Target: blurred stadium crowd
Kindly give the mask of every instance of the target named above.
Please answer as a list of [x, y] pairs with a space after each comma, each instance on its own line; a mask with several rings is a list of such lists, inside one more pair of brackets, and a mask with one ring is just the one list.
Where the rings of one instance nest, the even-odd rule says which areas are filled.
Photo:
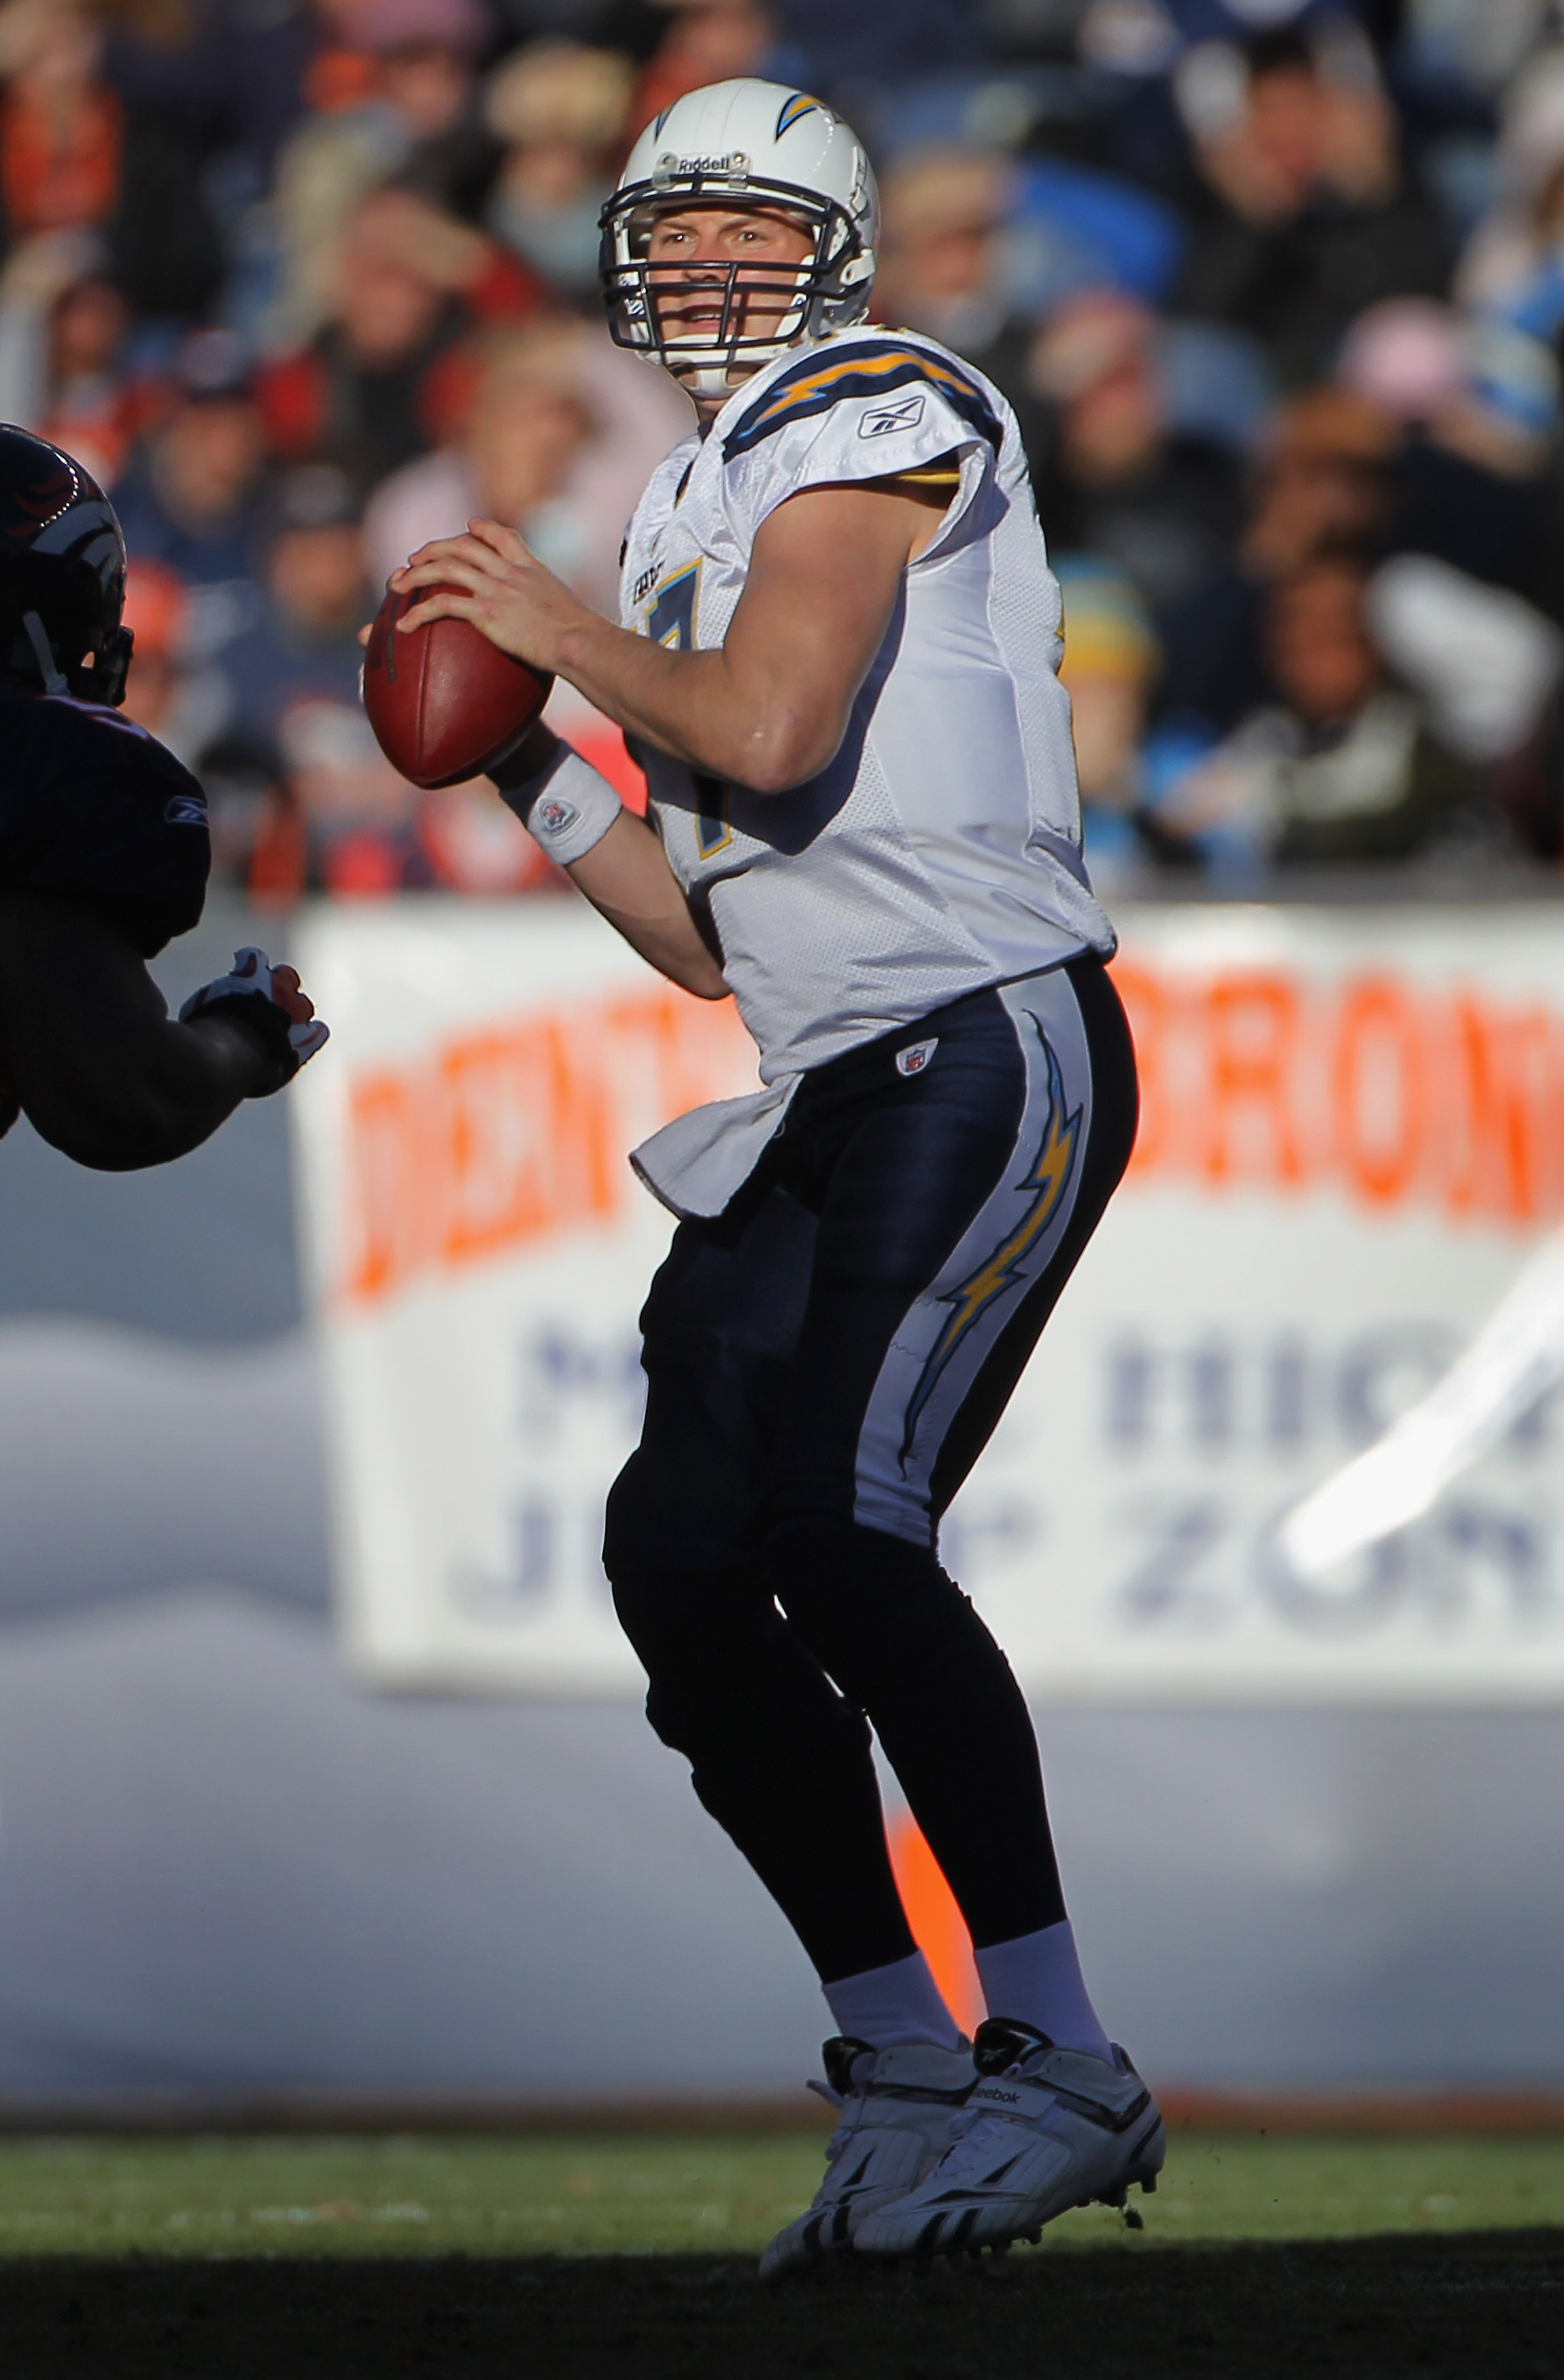
[[[1552, 0], [11, 0], [0, 9], [0, 413], [65, 443], [112, 489], [133, 554], [131, 711], [198, 771], [211, 793], [219, 879], [263, 902], [432, 887], [494, 894], [547, 883], [547, 865], [484, 784], [419, 795], [381, 759], [357, 702], [358, 628], [394, 563], [478, 509], [509, 520], [588, 601], [612, 611], [620, 534], [650, 468], [692, 418], [667, 379], [609, 344], [596, 295], [597, 213], [637, 129], [685, 89], [757, 73], [839, 103], [876, 154], [886, 210], [876, 319], [932, 333], [988, 371], [1018, 409], [1067, 615], [1066, 653], [1095, 880], [1112, 885], [1169, 871], [1242, 889], [1281, 868], [1390, 861], [1424, 873], [1559, 859], [1564, 809], [1564, 8]], [[638, 783], [617, 733], [563, 688], [551, 717], [630, 793]]]

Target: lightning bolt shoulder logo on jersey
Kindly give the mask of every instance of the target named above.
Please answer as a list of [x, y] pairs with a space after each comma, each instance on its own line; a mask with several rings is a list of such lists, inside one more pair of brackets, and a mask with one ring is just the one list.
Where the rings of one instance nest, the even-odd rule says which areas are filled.
[[855, 398], [876, 399], [875, 413], [885, 418], [878, 435], [893, 427], [885, 400], [897, 389], [915, 387], [940, 400], [999, 452], [1004, 434], [999, 419], [979, 387], [948, 359], [908, 344], [862, 342], [811, 350], [771, 382], [723, 439], [722, 460], [731, 462], [790, 423], [828, 411], [841, 401]]
[[926, 1361], [905, 1414], [901, 1459], [906, 1464], [919, 1419], [946, 1367], [980, 1318], [1024, 1276], [1027, 1262], [1058, 1212], [1073, 1171], [1082, 1118], [1081, 1106], [1066, 1114], [1062, 1075], [1053, 1050], [1042, 1039], [1048, 1070], [1049, 1107], [1041, 1139], [1031, 1165], [1017, 1189], [1034, 1194], [1023, 1216], [1002, 1242], [964, 1281], [938, 1298], [951, 1311]]

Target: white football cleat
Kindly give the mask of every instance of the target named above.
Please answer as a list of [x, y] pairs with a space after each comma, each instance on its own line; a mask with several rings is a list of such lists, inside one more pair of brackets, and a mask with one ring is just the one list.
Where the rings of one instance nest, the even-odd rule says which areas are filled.
[[1055, 2046], [1045, 2034], [1019, 2022], [991, 2018], [978, 2028], [972, 2051], [979, 2077], [964, 2106], [952, 2145], [918, 2186], [899, 2200], [865, 2216], [854, 2226], [853, 2246], [862, 2253], [927, 2259], [939, 2254], [1004, 2247], [1018, 2238], [1030, 2238], [1062, 2211], [1097, 2200], [1122, 2208], [1130, 2184], [1152, 2191], [1166, 2152], [1161, 2113], [1124, 2052], [1115, 2046], [1111, 2062], [1089, 2053]]
[[853, 2243], [858, 2224], [873, 2210], [903, 2199], [933, 2168], [950, 2144], [957, 2119], [975, 2082], [971, 2048], [950, 2051], [928, 2043], [876, 2049], [858, 2040], [838, 2036], [824, 2044], [823, 2056], [831, 2097], [842, 2109], [842, 2119], [826, 2147], [827, 2172], [809, 2209], [775, 2236], [762, 2254], [758, 2276], [770, 2282]]

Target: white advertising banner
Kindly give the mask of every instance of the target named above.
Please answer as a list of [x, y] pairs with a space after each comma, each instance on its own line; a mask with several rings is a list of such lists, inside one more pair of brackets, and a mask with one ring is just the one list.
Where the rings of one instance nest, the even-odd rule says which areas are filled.
[[[1124, 912], [1117, 977], [1136, 1032], [1145, 1103], [1137, 1157], [990, 1446], [946, 1522], [942, 1549], [1037, 1700], [1564, 1700], [1564, 1497], [1552, 1390], [1524, 1398], [1488, 1450], [1456, 1459], [1425, 1511], [1320, 1569], [1295, 1568], [1279, 1543], [1279, 1524], [1448, 1373], [1564, 1212], [1564, 923], [1542, 904], [1476, 908], [1145, 907]], [[297, 953], [334, 1038], [293, 1094], [325, 1377], [344, 1639], [358, 1674], [387, 1686], [578, 1694], [638, 1690], [597, 1558], [603, 1496], [638, 1427], [637, 1307], [673, 1225], [626, 1167], [625, 1150], [673, 1113], [754, 1085], [753, 1053], [734, 1013], [662, 986], [577, 903], [540, 899], [503, 906], [429, 900], [317, 910]]]

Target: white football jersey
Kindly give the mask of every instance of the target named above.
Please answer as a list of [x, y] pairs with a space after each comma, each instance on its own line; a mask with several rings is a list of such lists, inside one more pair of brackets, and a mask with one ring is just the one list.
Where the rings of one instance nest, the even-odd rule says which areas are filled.
[[1001, 395], [974, 369], [922, 335], [858, 327], [769, 364], [729, 400], [706, 434], [683, 440], [654, 474], [628, 530], [622, 577], [622, 625], [680, 649], [720, 648], [744, 589], [755, 536], [776, 505], [808, 486], [882, 478], [952, 458], [960, 479], [936, 538], [905, 573], [905, 596], [858, 698], [841, 750], [820, 776], [781, 795], [755, 795], [645, 749], [651, 806], [674, 870], [697, 905], [709, 905], [729, 983], [758, 1045], [766, 1082], [811, 1067], [966, 993], [1036, 972], [1088, 948], [1109, 953], [1115, 937], [1085, 879], [1067, 696], [1057, 679], [1061, 598], [1047, 563], [1015, 419]]
[[953, 466], [957, 481], [937, 535], [905, 574], [905, 595], [856, 701], [840, 752], [819, 777], [780, 795], [758, 795], [645, 749], [651, 809], [677, 878], [713, 921], [727, 980], [758, 1046], [766, 1092], [683, 1116], [634, 1153], [636, 1167], [662, 1201], [683, 1215], [719, 1213], [758, 1159], [805, 1071], [974, 991], [1033, 975], [1088, 949], [1110, 954], [1116, 939], [1085, 874], [1068, 699], [1058, 680], [1061, 597], [1048, 565], [1016, 424], [1005, 399], [972, 367], [923, 335], [858, 327], [787, 354], [749, 379], [701, 435], [684, 439], [654, 474], [628, 531], [620, 586], [622, 625], [681, 650], [720, 648], [745, 587], [755, 537], [773, 508], [802, 489]]

